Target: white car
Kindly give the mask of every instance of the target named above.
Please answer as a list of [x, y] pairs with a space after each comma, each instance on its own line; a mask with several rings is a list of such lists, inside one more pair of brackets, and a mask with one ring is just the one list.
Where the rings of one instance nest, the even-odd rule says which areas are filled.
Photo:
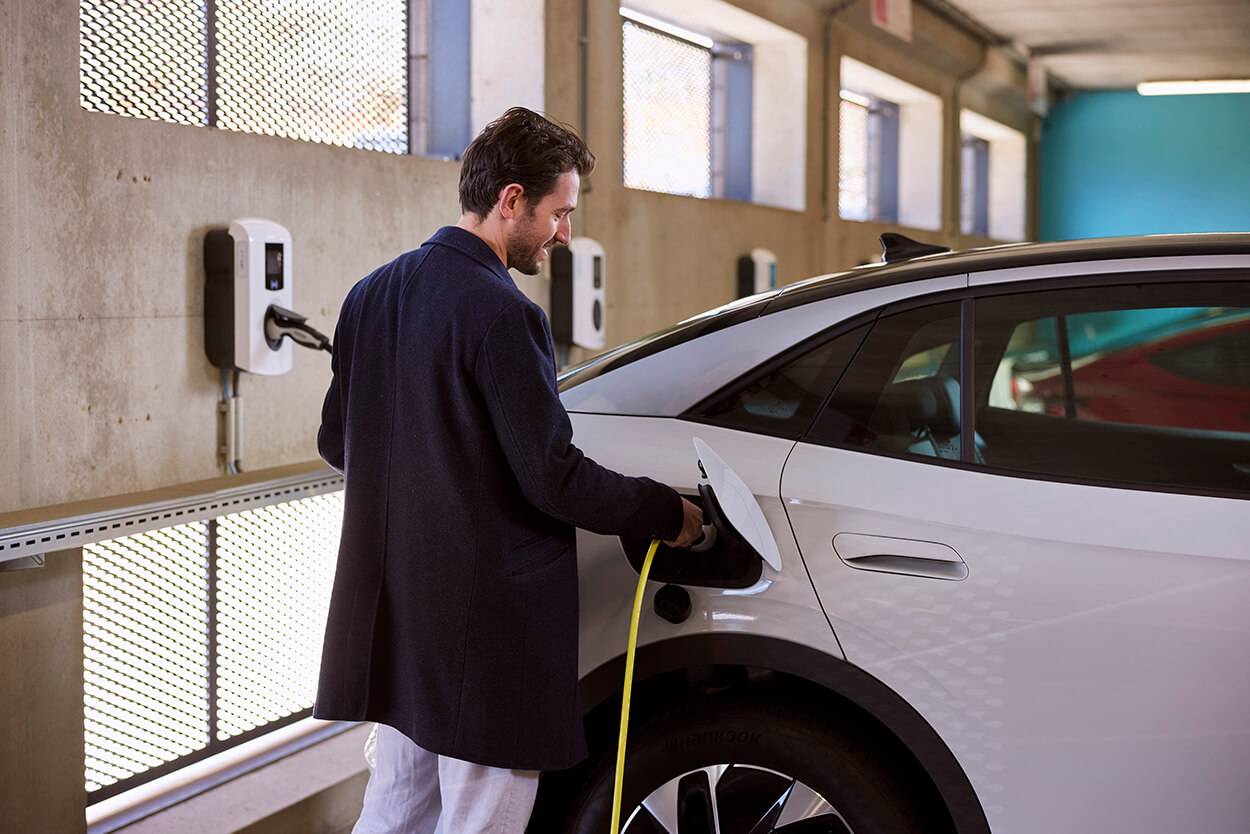
[[[695, 498], [701, 478], [692, 443], [697, 437], [723, 459], [756, 496], [777, 548], [770, 565], [740, 539], [725, 535], [705, 553], [660, 552], [641, 622], [623, 813], [628, 834], [950, 832], [1043, 833], [1250, 832], [1250, 331], [1235, 326], [1222, 341], [1177, 339], [1177, 334], [1250, 313], [1250, 233], [1013, 245], [950, 255], [893, 236], [884, 263], [815, 279], [722, 307], [571, 369], [560, 380], [578, 446], [607, 467], [664, 481]], [[629, 609], [645, 543], [579, 532], [582, 696], [592, 757], [578, 769], [545, 776], [532, 830], [602, 834], [607, 829]], [[1125, 378], [1081, 371], [1113, 352], [1168, 368], [1169, 390], [1140, 391], [1155, 406], [1141, 409], [1125, 359], [1099, 365]], [[1047, 410], [1022, 406], [1029, 383], [1049, 370], [1062, 381]]]

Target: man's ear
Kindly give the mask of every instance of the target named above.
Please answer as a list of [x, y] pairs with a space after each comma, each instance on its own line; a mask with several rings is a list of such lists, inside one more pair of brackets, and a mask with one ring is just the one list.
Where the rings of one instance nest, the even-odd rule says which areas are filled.
[[524, 208], [524, 188], [520, 184], [510, 183], [503, 188], [500, 193], [499, 206], [501, 217], [506, 220], [512, 219], [520, 215]]

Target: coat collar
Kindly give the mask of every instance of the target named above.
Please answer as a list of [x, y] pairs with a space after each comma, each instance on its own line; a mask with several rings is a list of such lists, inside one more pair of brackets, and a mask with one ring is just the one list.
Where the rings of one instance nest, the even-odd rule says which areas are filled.
[[515, 286], [510, 274], [493, 250], [480, 238], [467, 230], [454, 226], [443, 226], [426, 242], [446, 246], [456, 250], [482, 264], [511, 285]]

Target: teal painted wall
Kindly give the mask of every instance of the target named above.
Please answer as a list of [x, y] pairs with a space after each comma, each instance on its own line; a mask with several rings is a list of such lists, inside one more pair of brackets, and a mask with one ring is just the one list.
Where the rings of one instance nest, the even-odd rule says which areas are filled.
[[1250, 231], [1250, 94], [1143, 97], [1134, 91], [1085, 92], [1055, 106], [1043, 126], [1040, 168], [1040, 239], [1049, 240], [1176, 232]]

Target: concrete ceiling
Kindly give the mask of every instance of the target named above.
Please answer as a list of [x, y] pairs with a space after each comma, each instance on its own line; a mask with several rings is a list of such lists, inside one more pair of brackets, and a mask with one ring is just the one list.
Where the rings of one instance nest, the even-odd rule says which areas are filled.
[[1250, 78], [1250, 0], [935, 0], [918, 0], [926, 5], [953, 9], [1008, 40], [1028, 47], [1060, 82], [1077, 89], [1128, 88], [1147, 80], [1222, 78]]

